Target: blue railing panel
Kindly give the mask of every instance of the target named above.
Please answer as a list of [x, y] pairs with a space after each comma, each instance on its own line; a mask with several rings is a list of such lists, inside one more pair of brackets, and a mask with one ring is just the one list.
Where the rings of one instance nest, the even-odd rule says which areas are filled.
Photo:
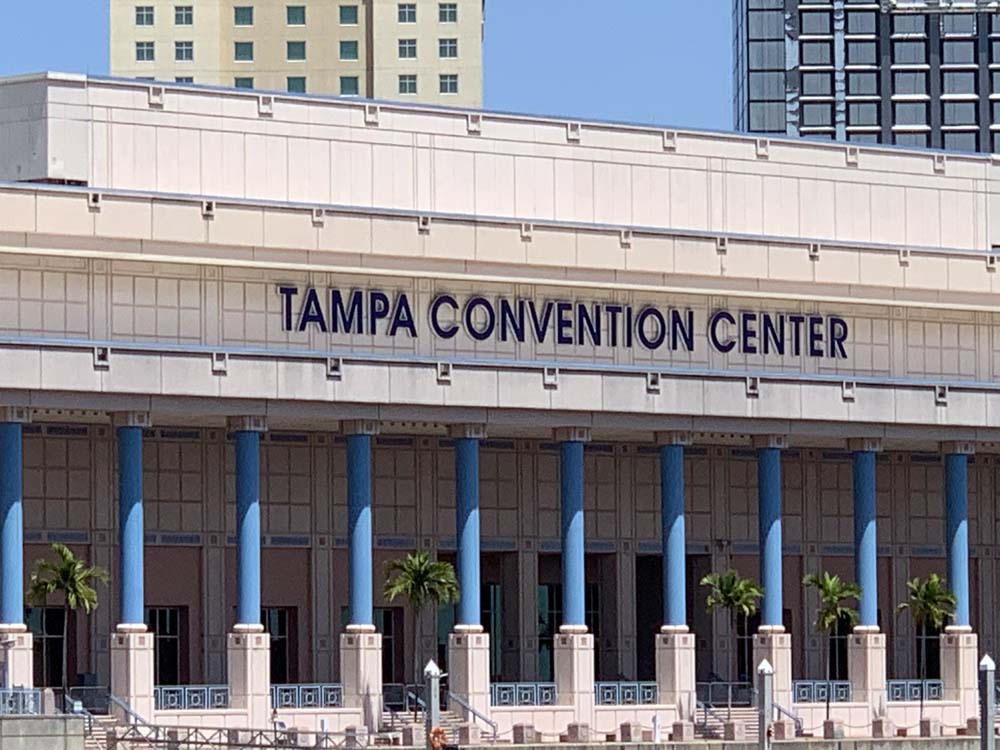
[[829, 700], [831, 702], [849, 702], [851, 698], [851, 685], [849, 681], [803, 680], [793, 681], [793, 702], [800, 703], [825, 703]]
[[176, 686], [154, 686], [154, 702], [156, 710], [202, 710], [225, 709], [230, 707], [229, 685], [180, 685]]
[[495, 706], [516, 706], [555, 705], [557, 701], [556, 683], [492, 683], [491, 688], [491, 704]]
[[341, 684], [280, 684], [271, 686], [270, 690], [272, 707], [282, 709], [339, 708], [343, 706], [343, 690]]
[[652, 705], [657, 703], [658, 697], [658, 690], [656, 682], [597, 682], [595, 686], [595, 704], [600, 705]]
[[11, 688], [0, 689], [0, 716], [14, 716], [37, 715], [42, 713], [42, 693], [41, 689]]
[[923, 692], [923, 699], [930, 701], [943, 699], [943, 684], [941, 680], [887, 680], [887, 701], [919, 701]]

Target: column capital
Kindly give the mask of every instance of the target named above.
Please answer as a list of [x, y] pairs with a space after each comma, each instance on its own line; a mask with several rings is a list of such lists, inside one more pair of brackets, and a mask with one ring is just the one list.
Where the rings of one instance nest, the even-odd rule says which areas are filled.
[[486, 439], [487, 435], [486, 424], [457, 424], [448, 426], [448, 433], [451, 438], [460, 439], [474, 439], [481, 440]]
[[847, 441], [848, 450], [852, 452], [871, 452], [878, 453], [882, 451], [882, 438], [875, 438], [868, 437], [864, 438], [852, 438]]
[[358, 435], [375, 436], [380, 433], [380, 425], [378, 421], [374, 420], [360, 420], [350, 420], [342, 421], [341, 426], [341, 432], [345, 435]]
[[25, 424], [31, 422], [31, 411], [29, 407], [25, 406], [0, 406], [0, 423], [16, 423]]
[[950, 442], [941, 442], [940, 447], [942, 454], [946, 454], [975, 455], [975, 443], [971, 441], [950, 441]]
[[689, 446], [692, 444], [692, 436], [690, 432], [684, 431], [661, 431], [655, 433], [655, 440], [658, 446], [666, 446], [670, 445]]
[[591, 441], [591, 429], [588, 427], [564, 427], [553, 430], [553, 438], [558, 442], [582, 442], [586, 443]]
[[152, 426], [150, 412], [132, 411], [126, 412], [116, 412], [112, 413], [111, 418], [113, 427], [117, 428], [122, 427], [135, 427], [148, 428]]
[[768, 435], [756, 435], [752, 436], [752, 444], [754, 448], [769, 448], [786, 449], [788, 446], [788, 436], [783, 434], [772, 434]]
[[227, 419], [227, 427], [230, 432], [257, 432], [261, 433], [267, 431], [267, 421], [265, 416], [261, 415], [245, 415], [241, 416], [232, 416]]

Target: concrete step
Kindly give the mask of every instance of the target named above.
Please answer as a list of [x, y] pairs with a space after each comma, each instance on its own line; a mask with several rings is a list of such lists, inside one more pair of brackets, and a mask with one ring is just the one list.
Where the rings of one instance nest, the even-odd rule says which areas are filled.
[[724, 708], [715, 708], [706, 716], [704, 712], [700, 711], [696, 714], [695, 723], [695, 733], [697, 737], [705, 739], [722, 739], [724, 735], [724, 723], [730, 721], [744, 723], [747, 741], [756, 741], [759, 735], [757, 710], [752, 707], [735, 707], [730, 709]]

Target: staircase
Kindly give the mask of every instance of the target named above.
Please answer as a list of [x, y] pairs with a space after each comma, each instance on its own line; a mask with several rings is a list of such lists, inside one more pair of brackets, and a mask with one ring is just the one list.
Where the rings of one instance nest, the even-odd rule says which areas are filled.
[[84, 746], [86, 750], [107, 750], [107, 733], [115, 728], [118, 723], [116, 717], [108, 715], [96, 715], [92, 717], [92, 722], [89, 729], [86, 733]]
[[707, 715], [701, 708], [697, 712], [695, 718], [695, 736], [704, 739], [722, 739], [724, 735], [724, 722], [729, 721], [744, 723], [746, 729], [746, 740], [755, 742], [759, 736], [758, 713], [756, 708], [751, 706], [709, 708]]
[[[417, 745], [422, 746], [425, 732], [425, 715], [423, 711], [413, 712], [414, 711], [396, 712], [384, 710], [382, 715], [381, 728], [383, 732], [401, 732], [404, 727], [413, 727]], [[440, 713], [440, 726], [445, 731], [449, 744], [457, 744], [460, 726], [467, 723], [459, 712], [443, 709]]]

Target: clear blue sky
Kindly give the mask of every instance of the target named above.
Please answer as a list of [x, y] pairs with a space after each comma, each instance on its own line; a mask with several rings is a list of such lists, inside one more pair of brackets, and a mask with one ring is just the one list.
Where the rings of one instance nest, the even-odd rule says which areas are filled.
[[[488, 109], [731, 130], [731, 0], [487, 0], [485, 55], [485, 105]], [[108, 70], [107, 33], [107, 0], [0, 0], [0, 75], [49, 70], [106, 74]]]

